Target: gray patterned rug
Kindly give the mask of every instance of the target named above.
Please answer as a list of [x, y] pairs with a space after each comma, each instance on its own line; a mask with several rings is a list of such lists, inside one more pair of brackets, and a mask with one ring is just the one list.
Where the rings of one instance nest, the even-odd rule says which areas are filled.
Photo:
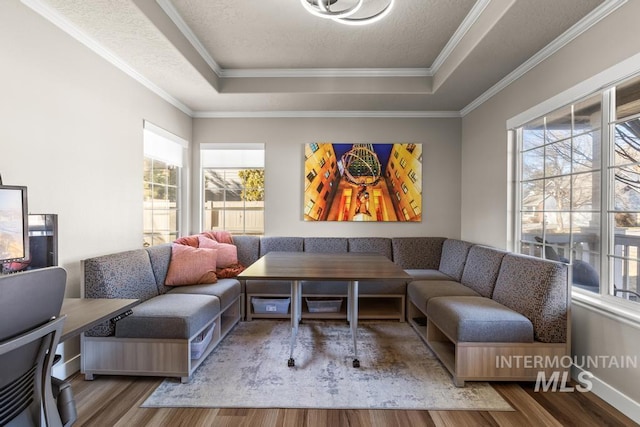
[[352, 368], [352, 341], [348, 325], [344, 322], [305, 321], [300, 326], [295, 353], [296, 367], [287, 367], [290, 338], [290, 322], [257, 320], [250, 322], [241, 322], [208, 357], [194, 374], [190, 384], [181, 384], [178, 379], [166, 379], [141, 406], [148, 407], [270, 408], [401, 409], [444, 410], [512, 410], [508, 403], [487, 383], [469, 383], [463, 388], [457, 388], [453, 385], [451, 377], [408, 324], [397, 322], [361, 322], [358, 331], [360, 368]]

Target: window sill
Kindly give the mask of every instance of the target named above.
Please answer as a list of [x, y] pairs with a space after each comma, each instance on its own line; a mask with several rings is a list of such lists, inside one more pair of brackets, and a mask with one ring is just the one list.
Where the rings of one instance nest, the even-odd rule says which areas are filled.
[[615, 297], [606, 296], [592, 293], [574, 288], [572, 291], [572, 303], [599, 313], [607, 317], [638, 329], [640, 329], [640, 306], [635, 309], [619, 302], [615, 301]]

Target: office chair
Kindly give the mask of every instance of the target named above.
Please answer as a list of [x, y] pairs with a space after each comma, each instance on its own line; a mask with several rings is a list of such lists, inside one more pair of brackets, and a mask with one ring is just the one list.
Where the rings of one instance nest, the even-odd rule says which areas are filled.
[[[66, 278], [66, 271], [58, 266], [0, 276], [0, 426], [40, 426], [55, 427], [72, 424], [75, 420], [75, 405], [73, 405], [73, 419], [62, 421], [52, 387], [51, 370], [65, 317], [59, 315], [64, 297]], [[68, 399], [68, 392], [60, 402], [64, 405]]]

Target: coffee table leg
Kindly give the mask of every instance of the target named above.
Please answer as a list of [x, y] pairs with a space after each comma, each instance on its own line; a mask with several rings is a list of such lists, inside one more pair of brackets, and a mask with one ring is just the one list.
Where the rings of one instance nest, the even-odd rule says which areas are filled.
[[301, 317], [301, 282], [297, 280], [293, 280], [291, 283], [291, 332], [290, 353], [290, 357], [288, 361], [288, 366], [291, 367], [295, 366], [295, 361], [293, 357], [293, 353], [295, 346], [297, 335], [299, 322]]
[[360, 363], [358, 358], [357, 345], [357, 337], [358, 315], [358, 281], [349, 281], [349, 299], [348, 303], [350, 314], [350, 325], [353, 342], [354, 352], [353, 367], [358, 368], [360, 367]]
[[347, 323], [351, 323], [352, 311], [351, 303], [352, 297], [352, 290], [353, 292], [352, 286], [350, 281], [348, 285], [347, 306]]

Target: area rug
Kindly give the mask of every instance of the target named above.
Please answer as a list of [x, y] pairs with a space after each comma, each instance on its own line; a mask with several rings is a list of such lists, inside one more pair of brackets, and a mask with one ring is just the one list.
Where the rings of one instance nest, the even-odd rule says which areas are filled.
[[300, 326], [295, 352], [295, 367], [287, 367], [290, 344], [290, 323], [286, 321], [260, 321], [239, 323], [194, 373], [189, 383], [181, 384], [178, 379], [166, 379], [141, 406], [146, 407], [267, 408], [397, 409], [444, 410], [514, 410], [488, 383], [468, 382], [465, 388], [455, 387], [449, 374], [407, 323], [393, 322], [361, 322], [358, 329], [358, 347], [360, 368], [352, 367], [353, 351], [350, 330], [346, 322], [304, 321]]

